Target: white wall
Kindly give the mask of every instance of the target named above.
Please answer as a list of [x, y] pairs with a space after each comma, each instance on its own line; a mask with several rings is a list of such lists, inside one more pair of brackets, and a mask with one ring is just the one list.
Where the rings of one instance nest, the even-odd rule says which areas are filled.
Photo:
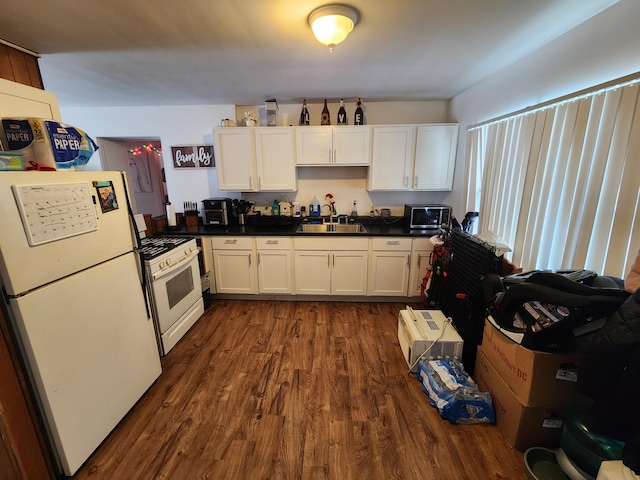
[[451, 113], [453, 120], [461, 123], [455, 175], [454, 190], [449, 199], [452, 204], [465, 206], [464, 175], [466, 168], [466, 127], [472, 125], [628, 75], [640, 72], [640, 3], [636, 0], [622, 0], [617, 4], [518, 62], [455, 97], [451, 103]]
[[[264, 105], [247, 106], [221, 105], [207, 106], [118, 107], [85, 107], [61, 108], [64, 122], [81, 128], [93, 138], [108, 138], [122, 141], [133, 138], [160, 138], [163, 151], [163, 157], [169, 200], [176, 205], [176, 211], [182, 211], [183, 201], [199, 201], [212, 197], [241, 197], [237, 192], [220, 192], [217, 187], [216, 169], [174, 169], [172, 161], [170, 147], [176, 145], [213, 144], [212, 127], [220, 125], [220, 121], [225, 118], [241, 120], [245, 111], [251, 110], [264, 116]], [[439, 192], [427, 193], [366, 192], [367, 169], [360, 167], [303, 167], [299, 169], [299, 192], [286, 194], [288, 200], [308, 205], [315, 195], [323, 203], [325, 194], [331, 192], [336, 198], [336, 207], [340, 213], [351, 213], [353, 200], [358, 200], [358, 214], [368, 214], [371, 205], [391, 208], [394, 215], [401, 214], [404, 203], [430, 202], [441, 203], [448, 194]], [[364, 104], [366, 124], [424, 123], [448, 122], [449, 101], [416, 101], [412, 102], [372, 102]], [[297, 126], [301, 105], [279, 105], [279, 124], [287, 123]], [[260, 205], [271, 205], [274, 199], [281, 199], [286, 195], [279, 193], [254, 193], [241, 196]], [[318, 124], [322, 105], [308, 104], [313, 124]], [[347, 103], [345, 107], [352, 125], [355, 105]], [[98, 154], [93, 156], [87, 168], [95, 168], [100, 162]], [[330, 108], [334, 120], [338, 109], [338, 103], [331, 103]]]
[[[82, 129], [93, 138], [108, 138], [122, 140], [141, 138], [160, 138], [163, 151], [163, 159], [169, 200], [177, 206], [177, 211], [182, 211], [181, 205], [185, 201], [198, 201], [213, 196], [217, 191], [216, 169], [173, 169], [170, 146], [213, 144], [212, 126], [219, 124], [221, 118], [232, 118], [235, 114], [234, 106], [228, 106], [169, 106], [147, 107], [111, 107], [61, 108], [63, 121]], [[99, 156], [94, 154], [89, 163], [100, 163]]]

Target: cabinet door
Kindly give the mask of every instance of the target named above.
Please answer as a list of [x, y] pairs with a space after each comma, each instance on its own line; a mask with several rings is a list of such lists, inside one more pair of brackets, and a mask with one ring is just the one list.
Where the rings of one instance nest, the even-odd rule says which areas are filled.
[[260, 293], [281, 294], [292, 294], [291, 281], [291, 252], [288, 250], [258, 250], [258, 287]]
[[432, 250], [419, 250], [412, 252], [412, 259], [409, 277], [408, 296], [420, 296], [421, 290], [421, 285], [424, 278], [430, 265], [429, 261]]
[[414, 154], [415, 126], [384, 126], [382, 127], [373, 127], [373, 139], [371, 165], [369, 169], [368, 184], [367, 189], [372, 190], [407, 190], [411, 187], [410, 178]]
[[448, 191], [452, 190], [458, 134], [458, 124], [448, 124], [446, 125], [421, 125], [417, 127], [416, 148], [412, 187], [415, 190]]
[[409, 273], [409, 264], [410, 252], [406, 251], [373, 251], [371, 255], [368, 295], [395, 296], [406, 296]]
[[333, 129], [333, 164], [338, 165], [359, 165], [368, 166], [370, 163], [370, 127], [362, 126], [338, 126]]
[[332, 131], [331, 127], [317, 127], [304, 126], [300, 127], [295, 127], [296, 133], [297, 165], [327, 165], [331, 164], [333, 154], [332, 151]]
[[263, 127], [265, 128], [254, 128], [256, 161], [258, 180], [257, 190], [262, 191], [277, 191], [281, 192], [297, 190], [296, 173], [296, 155], [294, 129], [287, 127]]
[[331, 287], [330, 262], [331, 256], [330, 252], [324, 251], [317, 252], [311, 251], [299, 251], [295, 253], [295, 282], [297, 294], [328, 295], [331, 293]]
[[257, 290], [255, 287], [255, 266], [253, 260], [253, 253], [249, 250], [214, 250], [214, 267], [216, 283], [216, 288], [218, 293], [240, 294], [254, 294]]
[[331, 294], [336, 295], [366, 295], [367, 288], [368, 254], [366, 251], [339, 251], [331, 254]]
[[242, 191], [257, 191], [255, 162], [255, 151], [252, 128], [237, 128], [223, 127], [214, 129], [214, 135], [215, 141], [214, 148], [219, 190]]

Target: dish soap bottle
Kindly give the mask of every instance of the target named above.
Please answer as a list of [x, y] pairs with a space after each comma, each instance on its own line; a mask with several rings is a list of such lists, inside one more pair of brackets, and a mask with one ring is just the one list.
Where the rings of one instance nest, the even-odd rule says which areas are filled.
[[351, 214], [352, 217], [356, 217], [358, 215], [357, 210], [357, 201], [355, 200], [354, 199], [353, 204]]
[[313, 199], [310, 204], [309, 209], [309, 215], [312, 217], [319, 217], [321, 208], [320, 204], [316, 197], [314, 195]]
[[272, 205], [272, 216], [279, 216], [280, 214], [280, 208], [279, 204], [277, 200], [274, 200], [273, 204]]

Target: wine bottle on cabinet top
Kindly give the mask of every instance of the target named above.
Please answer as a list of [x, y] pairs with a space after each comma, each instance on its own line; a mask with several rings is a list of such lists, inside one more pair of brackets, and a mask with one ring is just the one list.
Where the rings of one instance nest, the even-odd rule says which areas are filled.
[[359, 97], [357, 104], [357, 106], [354, 117], [354, 125], [364, 125], [364, 116], [362, 106], [362, 102], [360, 98]]
[[302, 110], [300, 116], [299, 125], [309, 125], [310, 123], [310, 119], [309, 112], [307, 108], [306, 99], [303, 101], [303, 105]]
[[330, 119], [330, 115], [329, 110], [327, 105], [327, 101], [325, 98], [324, 103], [324, 107], [321, 114], [321, 125], [331, 125]]
[[340, 101], [340, 107], [338, 111], [337, 118], [337, 124], [340, 125], [347, 125], [348, 121], [347, 120], [347, 116], [346, 111], [344, 107], [344, 102], [342, 98]]

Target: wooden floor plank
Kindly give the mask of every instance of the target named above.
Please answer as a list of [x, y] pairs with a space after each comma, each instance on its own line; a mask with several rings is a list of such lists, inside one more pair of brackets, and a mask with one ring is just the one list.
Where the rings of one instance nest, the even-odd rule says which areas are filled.
[[218, 300], [162, 361], [163, 374], [75, 476], [75, 480], [132, 478], [141, 479], [314, 479], [331, 480], [358, 479], [446, 480], [475, 479], [525, 480], [524, 455], [509, 448], [493, 425], [453, 425], [440, 418], [403, 359], [397, 339], [397, 315], [402, 303], [294, 302]]

